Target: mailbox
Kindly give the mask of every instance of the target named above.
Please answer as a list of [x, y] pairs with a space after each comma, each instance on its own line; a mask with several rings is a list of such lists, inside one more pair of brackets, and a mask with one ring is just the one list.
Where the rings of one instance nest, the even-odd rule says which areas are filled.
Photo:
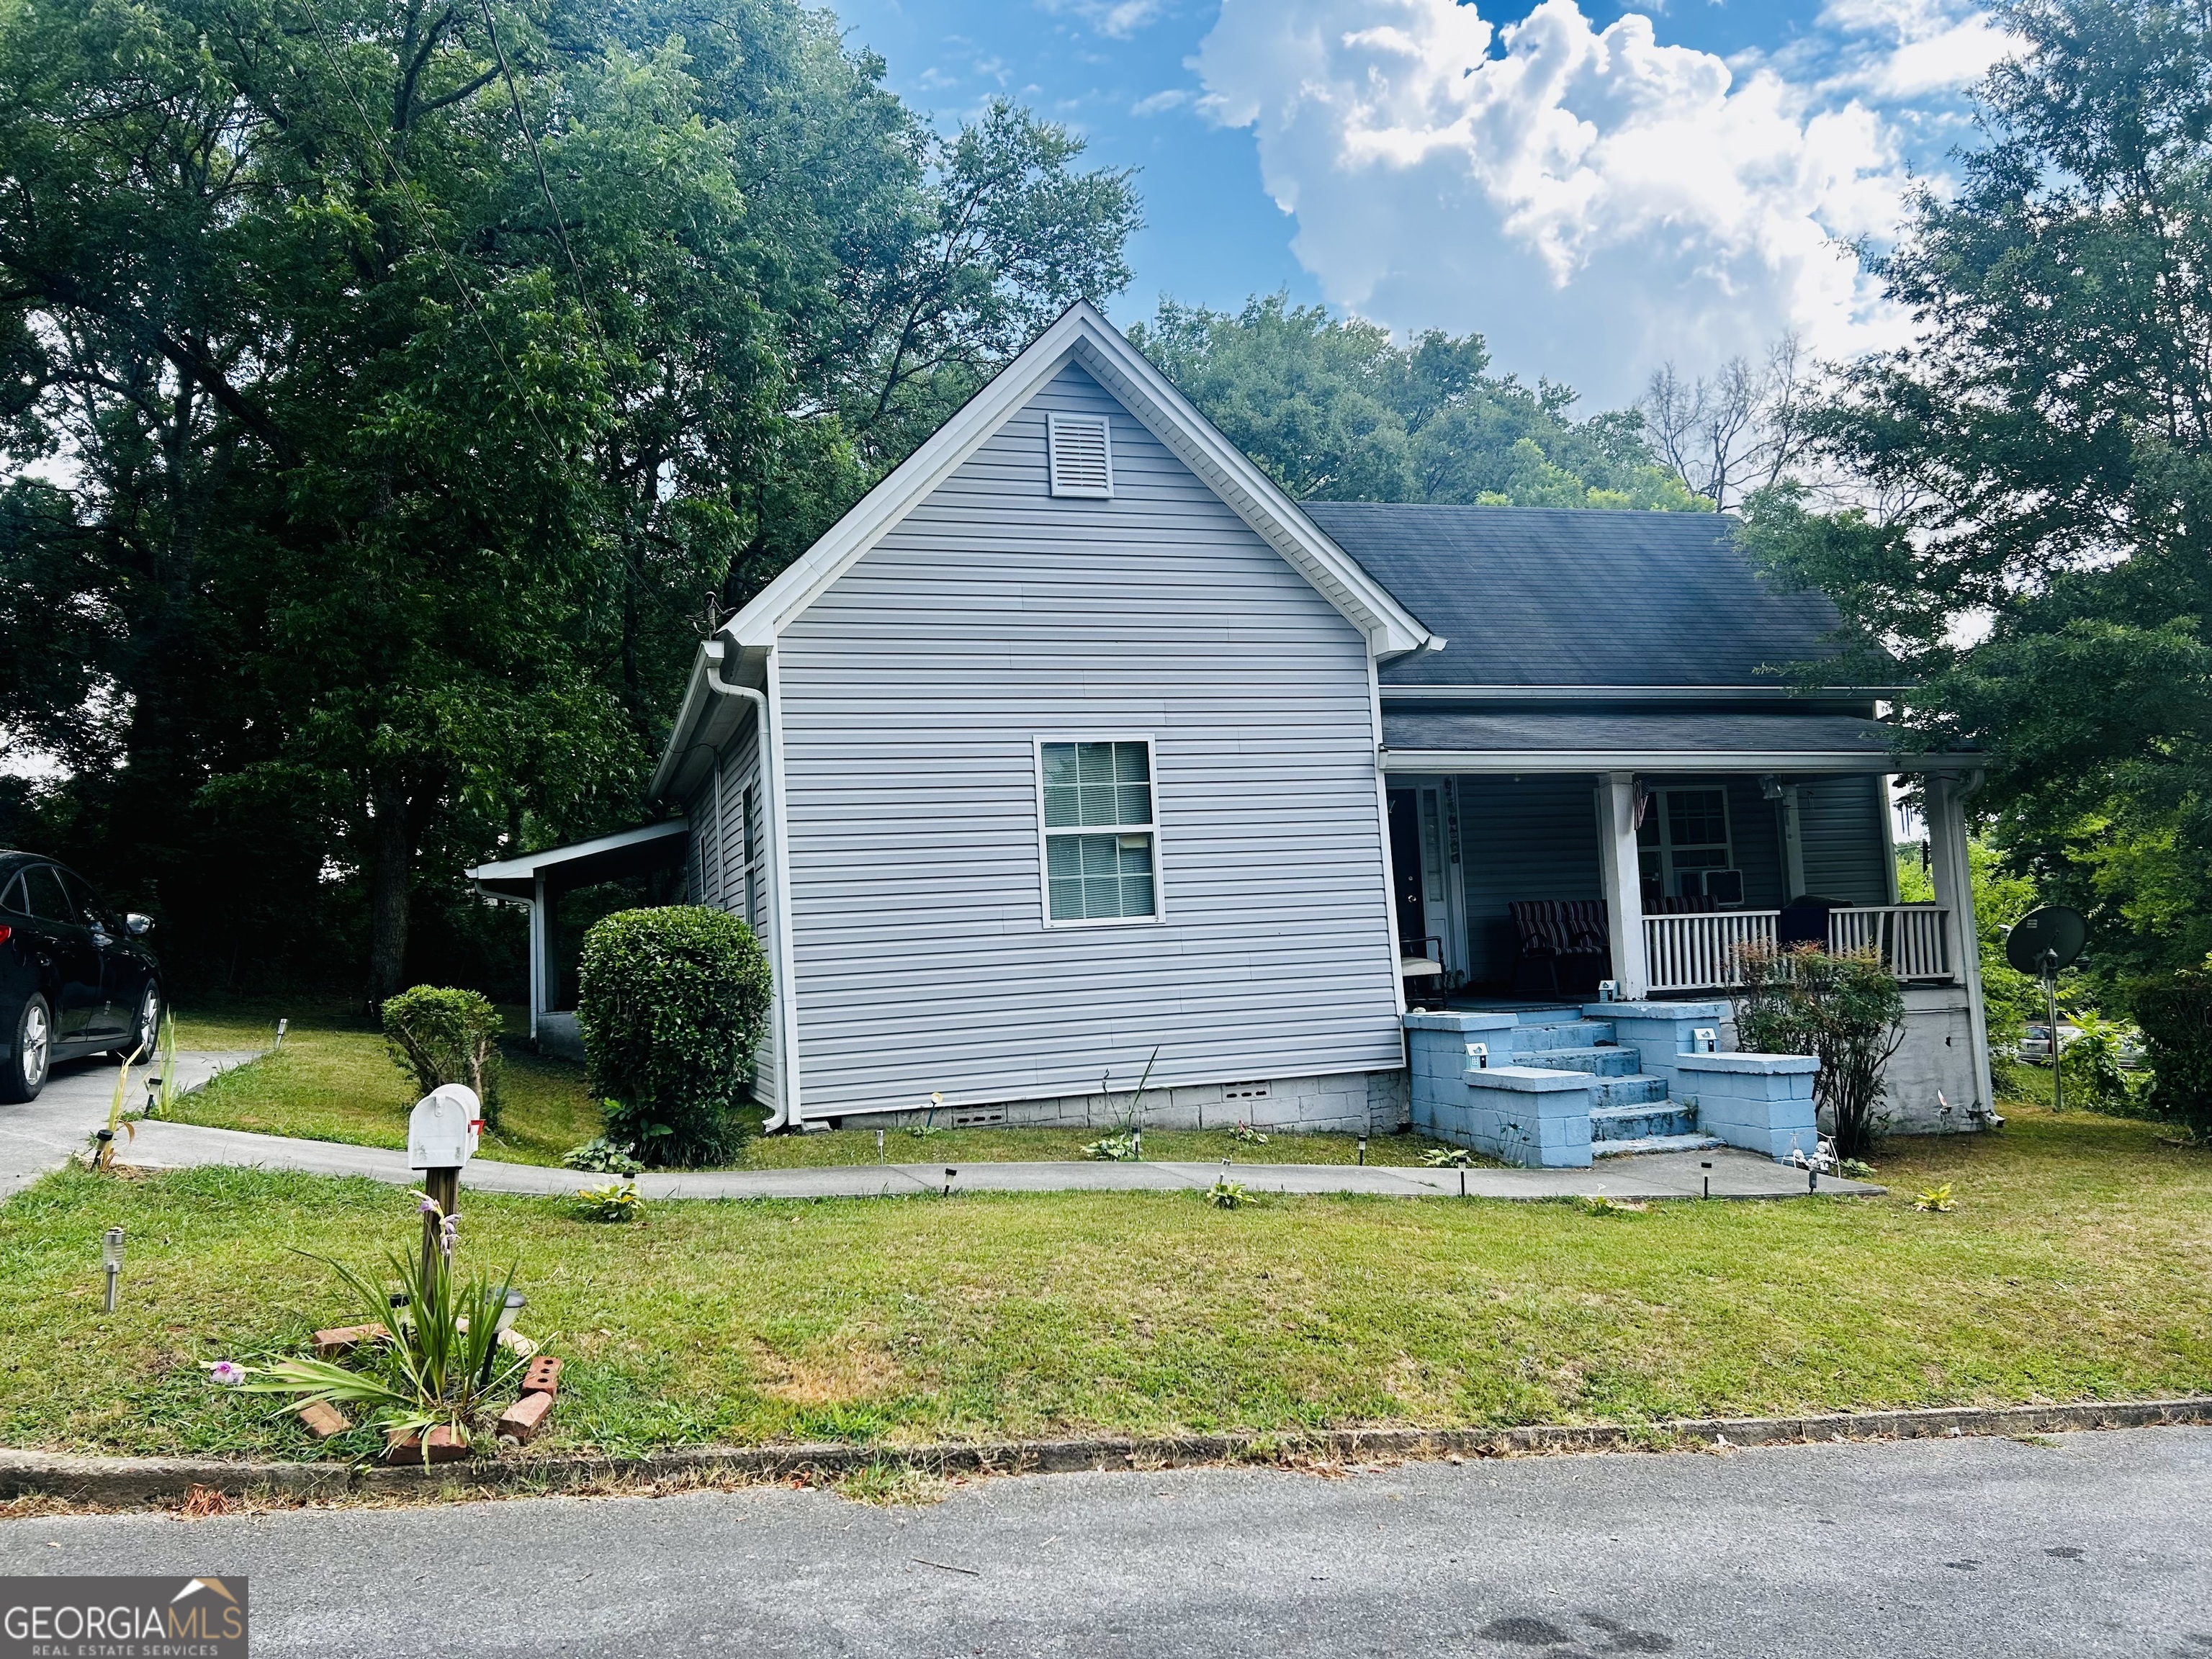
[[416, 1103], [410, 1115], [409, 1131], [409, 1158], [410, 1170], [458, 1169], [466, 1164], [477, 1148], [482, 1125], [480, 1101], [475, 1093], [465, 1085], [448, 1084], [440, 1086]]

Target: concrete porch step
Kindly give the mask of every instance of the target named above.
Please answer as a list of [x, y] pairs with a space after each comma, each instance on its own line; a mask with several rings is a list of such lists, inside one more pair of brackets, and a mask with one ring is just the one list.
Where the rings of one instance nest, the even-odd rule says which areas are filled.
[[1669, 1097], [1668, 1081], [1665, 1078], [1639, 1073], [1613, 1077], [1600, 1077], [1594, 1088], [1594, 1104], [1599, 1109], [1646, 1107], [1654, 1103], [1665, 1103]]
[[1662, 1099], [1653, 1102], [1597, 1108], [1590, 1112], [1592, 1141], [1625, 1141], [1697, 1133], [1697, 1115], [1693, 1107]]
[[1705, 1151], [1721, 1147], [1724, 1144], [1711, 1137], [1693, 1133], [1650, 1137], [1644, 1139], [1593, 1141], [1591, 1150], [1594, 1159], [1657, 1153]]
[[1602, 1078], [1621, 1078], [1637, 1073], [1641, 1058], [1635, 1049], [1608, 1046], [1551, 1048], [1516, 1053], [1513, 1057], [1513, 1063], [1540, 1069], [1581, 1072]]
[[1503, 1034], [1508, 1040], [1508, 1046], [1516, 1054], [1535, 1053], [1560, 1048], [1584, 1048], [1612, 1043], [1616, 1039], [1616, 1029], [1613, 1022], [1576, 1019], [1521, 1024]]

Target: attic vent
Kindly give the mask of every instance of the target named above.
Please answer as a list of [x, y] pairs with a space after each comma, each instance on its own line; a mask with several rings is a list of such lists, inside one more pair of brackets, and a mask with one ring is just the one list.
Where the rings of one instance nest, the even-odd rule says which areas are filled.
[[1048, 416], [1050, 483], [1052, 495], [1107, 499], [1112, 496], [1112, 473], [1109, 424], [1103, 416], [1053, 415]]

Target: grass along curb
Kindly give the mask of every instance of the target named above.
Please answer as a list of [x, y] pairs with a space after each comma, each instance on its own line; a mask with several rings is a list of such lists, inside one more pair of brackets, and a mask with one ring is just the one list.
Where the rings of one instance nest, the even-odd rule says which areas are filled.
[[299, 1501], [404, 1495], [460, 1499], [568, 1492], [631, 1492], [792, 1480], [823, 1485], [869, 1468], [905, 1470], [925, 1475], [1055, 1474], [1237, 1464], [1297, 1464], [1749, 1447], [1822, 1442], [2040, 1434], [2075, 1431], [2212, 1424], [2212, 1395], [2174, 1399], [1996, 1407], [1944, 1407], [1771, 1418], [1680, 1419], [1643, 1425], [1544, 1425], [1480, 1430], [1371, 1430], [944, 1444], [901, 1448], [842, 1443], [683, 1449], [630, 1457], [581, 1455], [417, 1469], [325, 1463], [124, 1457], [0, 1450], [0, 1500], [41, 1498], [102, 1508], [164, 1507], [206, 1497]]

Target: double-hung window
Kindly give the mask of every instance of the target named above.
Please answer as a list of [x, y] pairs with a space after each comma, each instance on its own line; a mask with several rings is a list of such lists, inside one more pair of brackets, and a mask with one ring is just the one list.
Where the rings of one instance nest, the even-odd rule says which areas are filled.
[[1136, 738], [1038, 743], [1047, 919], [1053, 925], [1152, 921], [1159, 915], [1155, 807], [1150, 741]]

